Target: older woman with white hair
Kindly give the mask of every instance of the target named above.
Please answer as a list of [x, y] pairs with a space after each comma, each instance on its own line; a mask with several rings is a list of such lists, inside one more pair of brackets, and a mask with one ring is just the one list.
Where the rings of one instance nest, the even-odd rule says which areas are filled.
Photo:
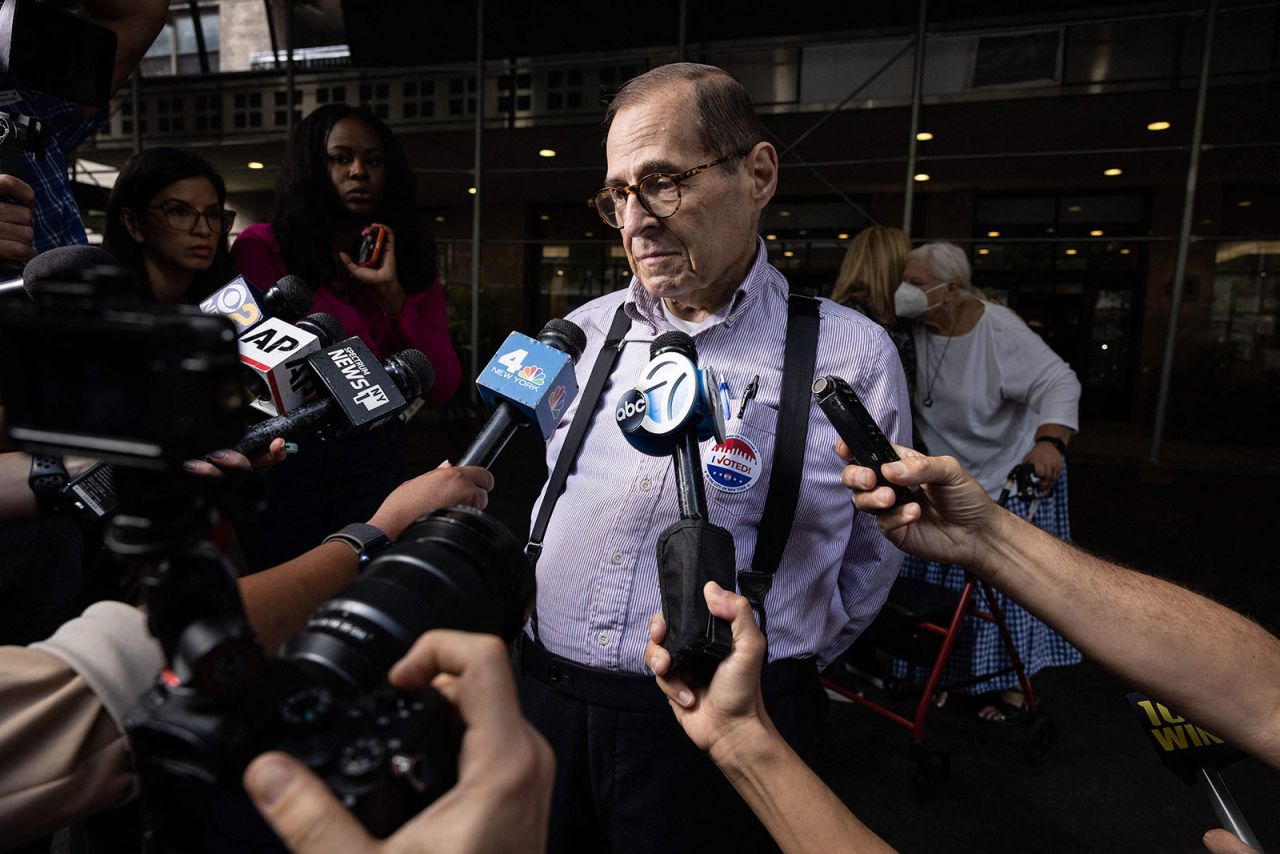
[[[933, 454], [954, 456], [995, 499], [1013, 467], [1022, 462], [1031, 463], [1049, 494], [1037, 504], [1032, 524], [1065, 540], [1070, 538], [1066, 467], [1067, 444], [1078, 427], [1079, 382], [1074, 372], [1011, 309], [986, 301], [971, 283], [971, 267], [963, 250], [949, 243], [930, 243], [909, 252], [902, 280], [894, 295], [897, 316], [911, 318], [917, 361], [913, 406], [922, 439]], [[1046, 667], [1078, 663], [1081, 655], [1069, 643], [1020, 607], [1000, 597], [1014, 642], [1029, 674]], [[961, 682], [973, 676], [1008, 669], [1011, 664], [993, 624], [970, 617], [963, 638], [951, 654], [942, 684]], [[978, 715], [994, 722], [1015, 717], [1025, 699], [1012, 672], [956, 690], [991, 696]], [[901, 574], [961, 590], [965, 575], [960, 566], [925, 562], [907, 556]], [[1013, 496], [1008, 509], [1027, 517], [1031, 505]], [[980, 589], [975, 595], [979, 609], [987, 610]], [[922, 682], [925, 674], [917, 668], [912, 678]]]

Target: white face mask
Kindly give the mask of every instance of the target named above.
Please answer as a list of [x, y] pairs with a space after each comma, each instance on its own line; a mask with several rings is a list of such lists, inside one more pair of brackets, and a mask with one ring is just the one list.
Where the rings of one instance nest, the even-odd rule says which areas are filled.
[[929, 292], [945, 286], [948, 283], [940, 283], [926, 290], [903, 280], [894, 292], [894, 307], [896, 315], [901, 318], [911, 319], [919, 317], [931, 308], [927, 296]]

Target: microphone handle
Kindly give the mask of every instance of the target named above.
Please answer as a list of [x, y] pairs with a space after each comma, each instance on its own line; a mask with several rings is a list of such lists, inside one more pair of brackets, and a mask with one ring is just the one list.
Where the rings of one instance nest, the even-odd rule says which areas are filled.
[[1217, 769], [1201, 767], [1200, 772], [1200, 779], [1206, 783], [1211, 803], [1222, 827], [1232, 833], [1243, 842], [1258, 851], [1263, 849]]
[[527, 422], [516, 408], [506, 401], [502, 401], [496, 408], [469, 448], [454, 465], [461, 466], [478, 466], [488, 469], [516, 431]]
[[674, 447], [673, 454], [679, 506], [681, 517], [685, 519], [709, 519], [708, 514], [699, 448], [694, 430], [683, 430]]
[[236, 450], [250, 457], [265, 451], [275, 437], [290, 438], [297, 434], [324, 423], [337, 407], [333, 400], [321, 399], [306, 404], [291, 412], [259, 423], [250, 429], [236, 446]]

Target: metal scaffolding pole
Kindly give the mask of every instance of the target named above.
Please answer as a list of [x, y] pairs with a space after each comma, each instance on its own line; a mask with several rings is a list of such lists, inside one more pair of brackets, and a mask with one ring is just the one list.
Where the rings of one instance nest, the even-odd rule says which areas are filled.
[[189, 0], [188, 5], [189, 11], [192, 21], [195, 38], [197, 43], [198, 57], [202, 73], [210, 74], [210, 66], [203, 28], [198, 6], [198, 0]]
[[1165, 425], [1177, 330], [1189, 249], [1202, 140], [1203, 128], [1218, 0], [1208, 0], [1206, 6], [1205, 34], [1187, 174], [1183, 216], [1179, 235], [1175, 267], [1171, 285], [1168, 327], [1158, 393], [1151, 447], [1148, 462], [1152, 464], [1158, 463]]
[[[479, 376], [479, 320], [481, 261], [481, 240], [480, 236], [482, 193], [482, 144], [485, 84], [484, 77], [484, 0], [476, 0], [476, 58], [475, 65], [476, 87], [476, 105], [474, 129], [474, 157], [473, 172], [474, 188], [471, 247], [471, 329], [470, 376], [474, 378]], [[474, 382], [471, 386], [472, 404], [479, 400]]]
[[296, 91], [294, 59], [294, 23], [293, 0], [285, 0], [286, 78], [286, 126], [288, 134], [292, 135], [294, 124], [294, 99]]
[[131, 77], [131, 90], [130, 94], [133, 124], [132, 142], [134, 155], [140, 153], [142, 149], [142, 130], [140, 85], [142, 73], [140, 67], [135, 67]]
[[912, 227], [917, 140], [922, 95], [926, 41], [927, 0], [920, 0], [915, 48], [910, 125], [908, 144], [907, 166], [905, 178], [903, 222], [902, 229], [910, 238]]
[[677, 57], [680, 62], [684, 62], [688, 60], [687, 45], [687, 23], [688, 5], [687, 0], [680, 0], [679, 7], [678, 34]]
[[271, 0], [263, 0], [268, 33], [271, 46], [273, 67], [278, 70], [280, 68], [279, 55], [279, 46], [273, 13]]

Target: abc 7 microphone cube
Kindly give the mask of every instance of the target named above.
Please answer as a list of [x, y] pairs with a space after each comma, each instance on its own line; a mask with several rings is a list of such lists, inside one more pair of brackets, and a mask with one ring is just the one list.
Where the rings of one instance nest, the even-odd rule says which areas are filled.
[[320, 350], [319, 337], [274, 317], [264, 321], [240, 338], [240, 361], [254, 377], [249, 385], [256, 395], [251, 405], [270, 416], [282, 415], [295, 409], [307, 400], [313, 393], [312, 375], [307, 366], [306, 357]]

